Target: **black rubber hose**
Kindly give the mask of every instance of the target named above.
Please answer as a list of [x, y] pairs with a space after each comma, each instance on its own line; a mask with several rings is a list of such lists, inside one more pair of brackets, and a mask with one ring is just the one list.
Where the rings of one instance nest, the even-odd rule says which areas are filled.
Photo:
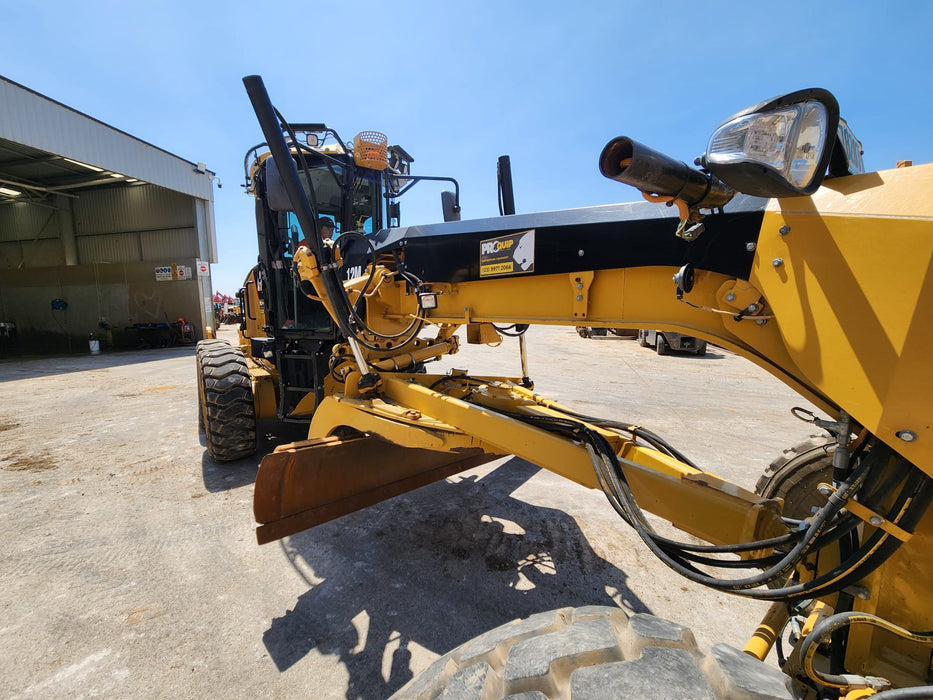
[[[844, 484], [829, 500], [827, 504], [815, 517], [804, 537], [775, 565], [758, 575], [734, 580], [723, 581], [699, 572], [695, 568], [668, 556], [663, 551], [650, 535], [636, 524], [635, 529], [649, 547], [669, 566], [694, 582], [720, 589], [738, 592], [764, 585], [788, 573], [809, 550], [816, 538], [826, 527], [830, 519], [844, 507], [846, 498], [854, 492], [864, 477], [866, 466], [858, 467], [848, 483]], [[621, 480], [618, 482], [620, 499], [628, 511], [638, 508], [626, 483], [623, 487]]]
[[692, 460], [650, 430], [628, 423], [585, 415], [565, 408], [557, 407], [550, 407], [551, 409], [573, 417], [599, 427], [615, 428], [633, 434], [641, 438], [660, 451], [697, 470], [702, 471]]
[[[716, 589], [758, 599], [777, 600], [809, 597], [822, 588], [824, 593], [836, 591], [865, 576], [886, 560], [900, 545], [899, 541], [894, 541], [885, 533], [875, 536], [861, 551], [862, 561], [847, 562], [825, 575], [813, 581], [787, 588], [758, 591], [747, 590], [775, 579], [793, 567], [792, 556], [800, 549], [798, 560], [812, 549], [812, 534], [815, 526], [825, 523], [826, 516], [831, 515], [825, 507], [808, 532], [808, 537], [784, 558], [790, 563], [785, 566], [777, 565], [763, 574], [744, 581], [723, 581], [707, 575], [675, 555], [670, 556], [666, 548], [655, 543], [653, 533], [642, 517], [627, 485], [613, 475], [613, 490], [627, 516], [623, 515], [633, 526], [646, 544], [664, 563], [691, 580]], [[902, 504], [891, 511], [898, 514], [906, 499], [910, 498], [911, 506], [901, 519], [905, 526], [912, 527], [925, 511], [930, 499], [929, 479], [918, 472], [921, 481], [918, 488], [928, 493], [915, 492], [909, 497], [901, 495]], [[858, 482], [850, 477], [851, 483], [842, 487], [845, 499]], [[883, 460], [891, 452], [879, 447]], [[855, 473], [864, 474], [864, 464]], [[838, 491], [833, 497], [841, 498]], [[752, 579], [760, 582], [753, 585]]]
[[871, 700], [922, 700], [933, 699], [933, 685], [927, 686], [920, 686], [900, 688], [883, 691], [872, 696]]
[[[738, 553], [770, 548], [787, 544], [799, 540], [803, 535], [802, 531], [758, 541], [724, 545], [701, 545], [674, 541], [656, 534], [652, 531], [654, 539], [665, 548], [676, 548], [688, 551], [706, 553]], [[545, 416], [538, 416], [509, 412], [500, 412], [510, 417], [533, 425], [548, 424], [549, 428], [543, 428], [553, 431], [555, 425], [562, 427], [564, 433], [577, 433], [584, 430], [592, 435], [604, 440], [598, 433], [592, 433], [582, 424], [572, 420]], [[605, 475], [601, 470], [597, 470], [597, 477], [607, 498], [624, 520], [631, 525], [629, 514], [624, 511], [618, 501], [613, 498], [611, 489]], [[615, 460], [616, 458], [608, 444], [604, 442], [604, 447]], [[435, 383], [435, 385], [453, 378], [445, 377]], [[569, 414], [573, 412], [561, 411]]]
[[877, 616], [857, 611], [849, 611], [832, 615], [821, 620], [803, 640], [800, 647], [800, 658], [807, 674], [822, 684], [841, 688], [847, 687], [852, 682], [841, 673], [826, 673], [813, 668], [812, 659], [816, 647], [839, 631], [856, 624], [866, 625], [884, 630], [901, 638], [918, 642], [922, 644], [933, 644], [933, 632], [916, 632], [908, 630]]

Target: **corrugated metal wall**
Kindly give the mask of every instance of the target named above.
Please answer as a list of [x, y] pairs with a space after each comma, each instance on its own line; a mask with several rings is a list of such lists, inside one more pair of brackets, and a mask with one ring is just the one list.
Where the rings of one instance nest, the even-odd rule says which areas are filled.
[[[72, 207], [74, 232], [79, 264], [161, 261], [199, 257], [198, 237], [195, 225], [195, 209], [189, 196], [151, 185], [129, 187], [88, 190], [69, 203]], [[68, 214], [52, 208], [21, 204], [0, 206], [0, 268], [40, 267], [65, 264], [63, 244], [61, 240], [62, 228], [71, 225]]]
[[159, 231], [140, 232], [140, 245], [143, 261], [154, 261], [170, 259], [177, 257], [194, 258], [198, 257], [196, 236], [194, 228], [186, 228], [182, 229], [171, 229]]
[[5, 242], [0, 244], [0, 270], [7, 269], [29, 268], [61, 265], [65, 263], [61, 242], [57, 239], [43, 239], [32, 241]]
[[33, 267], [64, 264], [64, 253], [60, 239], [60, 225], [58, 211], [53, 208], [17, 204], [0, 205], [0, 269], [7, 268]]
[[56, 209], [32, 206], [17, 203], [0, 206], [0, 242], [27, 240], [32, 240], [36, 238], [57, 238], [59, 234], [59, 229]]
[[153, 186], [132, 186], [116, 188], [101, 188], [85, 192], [75, 201], [74, 212], [76, 234], [80, 236], [133, 231], [189, 228], [194, 226], [194, 215], [191, 198], [179, 193]]
[[140, 260], [139, 240], [137, 234], [115, 234], [109, 235], [81, 236], [77, 238], [78, 257], [82, 264], [95, 263], [121, 263], [136, 262]]

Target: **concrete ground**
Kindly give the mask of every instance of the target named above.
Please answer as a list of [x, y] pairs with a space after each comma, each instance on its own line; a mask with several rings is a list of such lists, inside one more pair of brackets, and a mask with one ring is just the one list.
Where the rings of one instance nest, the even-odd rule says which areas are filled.
[[[692, 627], [702, 646], [724, 641], [741, 648], [766, 606], [714, 593], [682, 579], [654, 558], [612, 511], [604, 497], [514, 458], [493, 463], [262, 548], [253, 538], [252, 486], [260, 456], [220, 466], [208, 458], [197, 428], [194, 348], [182, 348], [0, 362], [0, 525], [3, 543], [0, 585], [0, 696], [9, 698], [88, 697], [247, 697], [384, 698], [439, 656], [469, 638], [512, 619], [555, 607], [604, 604], [655, 614]], [[571, 328], [532, 328], [528, 336], [530, 371], [537, 390], [583, 412], [635, 422], [654, 430], [709, 470], [751, 489], [765, 466], [784, 449], [812, 432], [788, 413], [793, 405], [808, 405], [776, 380], [731, 353], [712, 347], [706, 356], [658, 356], [627, 338], [580, 339]], [[466, 367], [474, 374], [519, 374], [517, 343], [509, 339], [499, 349], [471, 347], [429, 371]], [[303, 435], [265, 426], [261, 452]]]

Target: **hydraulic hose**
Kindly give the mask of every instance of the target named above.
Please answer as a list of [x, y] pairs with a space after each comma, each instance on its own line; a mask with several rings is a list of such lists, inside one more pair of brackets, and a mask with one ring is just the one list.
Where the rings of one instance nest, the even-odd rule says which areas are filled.
[[[847, 674], [829, 674], [816, 670], [813, 665], [813, 659], [821, 642], [826, 641], [834, 633], [855, 624], [864, 624], [885, 630], [901, 638], [933, 646], [933, 632], [913, 632], [881, 618], [867, 613], [849, 611], [836, 614], [823, 619], [803, 640], [800, 651], [804, 669], [808, 676], [823, 685], [844, 689], [852, 685], [853, 677]], [[921, 695], [909, 697], [927, 697]]]
[[926, 686], [920, 686], [899, 688], [883, 691], [875, 695], [871, 696], [871, 700], [928, 700], [933, 699], [933, 684]]
[[[858, 492], [874, 468], [886, 463], [893, 452], [883, 444], [877, 444], [871, 454], [864, 457], [848, 479], [814, 518], [805, 534], [799, 538], [794, 547], [776, 562], [772, 556], [746, 562], [755, 565], [770, 566], [765, 572], [744, 579], [722, 580], [702, 572], [689, 562], [697, 557], [683, 555], [690, 548], [658, 536], [644, 517], [633, 496], [621, 468], [625, 461], [616, 456], [603, 436], [583, 424], [572, 420], [514, 415], [533, 424], [552, 425], [548, 429], [574, 433], [589, 453], [600, 484], [613, 507], [636, 531], [651, 551], [670, 567], [690, 580], [722, 591], [753, 598], [769, 600], [796, 599], [834, 592], [865, 576], [883, 563], [900, 545], [900, 541], [879, 530], [856, 552], [833, 570], [811, 581], [778, 589], [752, 590], [765, 585], [785, 575], [812, 551], [848, 534], [849, 528], [844, 528], [833, 537], [828, 536], [833, 530], [832, 523], [849, 498]], [[933, 498], [933, 482], [918, 470], [910, 469], [911, 475], [903, 486], [896, 502], [888, 515], [888, 519], [909, 531], [915, 526]], [[713, 560], [698, 562], [722, 567]]]

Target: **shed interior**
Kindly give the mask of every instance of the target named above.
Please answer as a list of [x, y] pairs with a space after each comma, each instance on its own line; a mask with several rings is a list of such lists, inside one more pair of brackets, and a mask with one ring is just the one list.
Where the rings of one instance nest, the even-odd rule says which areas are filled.
[[117, 172], [0, 138], [0, 354], [48, 352], [87, 352], [92, 333], [104, 348], [129, 348], [184, 343], [203, 337], [210, 318], [203, 301], [210, 298], [210, 278], [199, 279], [197, 269], [199, 251], [204, 250], [203, 200]]

